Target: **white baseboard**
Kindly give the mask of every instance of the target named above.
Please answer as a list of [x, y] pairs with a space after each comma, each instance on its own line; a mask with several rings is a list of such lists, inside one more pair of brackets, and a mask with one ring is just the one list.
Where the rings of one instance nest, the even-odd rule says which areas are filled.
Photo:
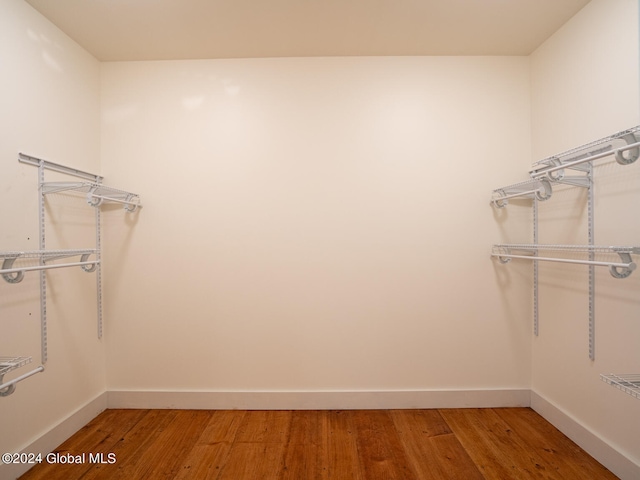
[[[51, 452], [107, 408], [107, 394], [104, 392], [70, 415], [23, 449], [20, 451], [30, 453], [41, 453], [44, 455]], [[4, 464], [0, 462], [0, 479], [16, 479], [27, 471], [34, 465], [26, 464]]]
[[530, 389], [506, 389], [500, 390], [406, 391], [245, 391], [197, 392], [188, 391], [180, 392], [158, 391], [108, 391], [108, 408], [195, 409], [232, 409], [267, 410], [390, 409], [400, 409], [513, 407], [530, 405]]
[[632, 461], [565, 412], [540, 395], [531, 390], [531, 408], [538, 413], [603, 465], [622, 480], [635, 480], [640, 479], [640, 466]]

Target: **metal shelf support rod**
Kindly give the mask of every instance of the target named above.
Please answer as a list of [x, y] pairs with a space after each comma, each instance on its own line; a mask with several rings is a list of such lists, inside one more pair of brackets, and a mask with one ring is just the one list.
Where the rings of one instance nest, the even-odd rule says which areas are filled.
[[39, 266], [23, 267], [7, 269], [0, 270], [0, 274], [8, 274], [21, 272], [26, 271], [37, 271], [57, 268], [61, 268], [77, 266], [81, 266], [94, 265], [100, 262], [98, 260], [93, 260], [95, 261], [78, 262], [59, 264], [41, 265]]
[[526, 195], [533, 194], [540, 192], [542, 190], [539, 188], [537, 189], [536, 189], [520, 192], [502, 196], [497, 197], [492, 200], [494, 203], [501, 200], [517, 197]]
[[498, 202], [501, 202], [502, 200], [506, 200], [510, 198], [520, 197], [524, 197], [526, 195], [531, 195], [535, 193], [539, 193], [541, 189], [537, 188], [534, 190], [527, 190], [523, 192], [513, 193], [512, 193], [508, 195], [503, 195], [499, 197], [497, 197], [491, 200], [491, 202], [498, 206]]
[[[533, 263], [533, 305], [534, 335], [539, 337], [539, 266], [538, 262], [534, 260]], [[539, 235], [538, 232], [538, 199], [534, 198], [532, 206], [533, 228], [533, 243], [538, 244]]]
[[106, 200], [110, 202], [113, 202], [131, 206], [136, 207], [140, 207], [143, 205], [139, 205], [141, 204], [135, 202], [122, 200], [106, 196], [93, 194], [89, 194], [90, 197], [102, 200]]
[[606, 262], [583, 260], [565, 259], [561, 258], [532, 256], [528, 255], [518, 255], [506, 254], [492, 253], [491, 256], [503, 259], [516, 258], [520, 259], [535, 260], [556, 262], [600, 266], [614, 267], [619, 268], [624, 268], [632, 270], [636, 270], [636, 265], [634, 262], [628, 263]]
[[44, 366], [41, 365], [35, 369], [13, 379], [0, 385], [0, 396], [5, 396], [13, 393], [15, 388], [15, 384], [27, 378], [36, 374], [44, 371]]

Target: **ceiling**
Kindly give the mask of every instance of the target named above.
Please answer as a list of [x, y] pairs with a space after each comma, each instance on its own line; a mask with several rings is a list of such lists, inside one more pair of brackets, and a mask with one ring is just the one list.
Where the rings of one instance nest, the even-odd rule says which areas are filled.
[[99, 60], [104, 61], [314, 56], [457, 55], [528, 55], [591, 0], [25, 0]]

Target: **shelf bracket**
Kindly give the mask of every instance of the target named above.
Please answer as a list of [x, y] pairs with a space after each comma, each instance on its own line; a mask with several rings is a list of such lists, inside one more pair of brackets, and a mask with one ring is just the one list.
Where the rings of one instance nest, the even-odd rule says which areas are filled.
[[90, 254], [82, 254], [80, 263], [84, 263], [81, 267], [83, 271], [90, 273], [95, 271], [97, 267], [98, 263], [99, 262], [87, 264]]
[[[616, 150], [615, 155], [616, 162], [621, 165], [628, 165], [634, 163], [640, 156], [640, 146], [636, 146], [630, 149], [620, 149]], [[637, 144], [639, 140], [635, 137], [634, 133], [630, 133], [621, 137], [628, 145]], [[625, 157], [625, 151], [627, 154]]]
[[551, 185], [549, 181], [545, 179], [540, 179], [541, 188], [536, 191], [535, 195], [537, 200], [544, 201], [549, 199], [552, 195], [552, 189]]
[[498, 260], [501, 264], [507, 264], [511, 261], [511, 257], [499, 256], [497, 256]]
[[[2, 277], [6, 282], [14, 284], [22, 281], [24, 277], [24, 271], [19, 271], [11, 273], [2, 273]], [[2, 270], [7, 270], [12, 269], [14, 263], [17, 257], [16, 255], [11, 257], [6, 257], [3, 262], [2, 266]]]
[[[565, 174], [563, 169], [557, 169], [557, 170], [546, 172], [546, 177], [551, 181], [557, 182], [561, 182], [564, 178]], [[556, 158], [549, 159], [549, 166], [552, 168], [560, 167], [563, 165], [560, 159]]]
[[622, 279], [627, 278], [636, 268], [636, 264], [632, 260], [630, 253], [624, 252], [617, 252], [620, 257], [622, 262], [629, 265], [625, 267], [619, 267], [612, 264], [609, 268], [610, 274], [615, 278]]
[[[0, 389], [0, 397], [5, 397], [10, 395], [15, 392], [16, 384], [12, 383], [7, 386], [3, 388]], [[4, 374], [0, 374], [0, 385], [4, 385]]]
[[[0, 397], [5, 397], [10, 395], [14, 393], [16, 386], [14, 382], [13, 384], [12, 384], [5, 388], [0, 390]], [[2, 376], [0, 376], [0, 382], [2, 382]]]
[[132, 213], [136, 211], [140, 205], [139, 204], [134, 202], [134, 196], [133, 194], [129, 194], [126, 199], [124, 203], [124, 208], [127, 212]]
[[96, 191], [98, 187], [98, 185], [94, 185], [94, 186], [90, 188], [88, 194], [87, 192], [86, 200], [89, 205], [93, 207], [97, 207], [101, 205], [103, 203], [103, 199], [102, 197], [95, 194]]

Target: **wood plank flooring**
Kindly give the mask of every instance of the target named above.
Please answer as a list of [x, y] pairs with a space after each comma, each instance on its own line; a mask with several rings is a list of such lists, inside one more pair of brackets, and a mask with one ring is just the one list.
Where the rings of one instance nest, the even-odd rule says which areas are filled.
[[521, 479], [612, 479], [616, 477], [531, 409], [527, 408], [496, 409], [285, 411], [125, 410], [106, 410], [55, 450], [52, 460], [73, 458], [81, 461], [74, 463], [40, 463], [20, 478], [26, 480], [124, 479], [207, 480], [347, 480], [494, 479], [498, 480]]

